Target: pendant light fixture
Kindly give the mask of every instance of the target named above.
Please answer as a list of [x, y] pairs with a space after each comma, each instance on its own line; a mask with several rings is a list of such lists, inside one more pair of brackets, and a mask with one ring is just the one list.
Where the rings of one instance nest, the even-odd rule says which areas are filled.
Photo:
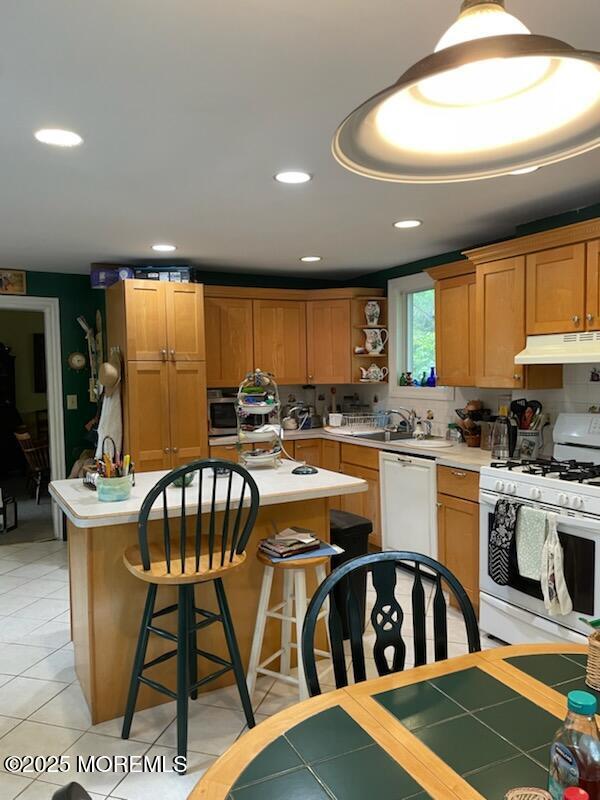
[[344, 167], [359, 174], [379, 180], [412, 183], [435, 183], [473, 180], [506, 175], [519, 170], [548, 165], [586, 152], [600, 145], [600, 53], [577, 50], [558, 39], [532, 34], [525, 25], [505, 10], [504, 0], [464, 0], [457, 21], [446, 31], [431, 54], [407, 70], [397, 82], [363, 103], [342, 122], [333, 139], [333, 155]]

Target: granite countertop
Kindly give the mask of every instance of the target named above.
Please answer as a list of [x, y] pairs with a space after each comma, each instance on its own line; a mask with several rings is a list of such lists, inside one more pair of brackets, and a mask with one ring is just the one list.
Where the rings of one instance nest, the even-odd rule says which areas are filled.
[[[415, 456], [435, 459], [439, 465], [479, 472], [481, 468], [489, 466], [492, 460], [491, 452], [476, 448], [469, 447], [465, 444], [456, 444], [449, 447], [440, 448], [412, 446], [405, 440], [390, 442], [375, 441], [361, 438], [357, 436], [338, 433], [333, 433], [331, 428], [318, 428], [318, 429], [284, 432], [284, 441], [290, 441], [320, 438], [392, 452], [403, 453]], [[209, 441], [210, 445], [228, 445], [237, 443], [236, 435], [223, 437], [211, 437]]]
[[[136, 484], [129, 499], [121, 502], [100, 502], [96, 493], [84, 486], [81, 479], [61, 480], [52, 482], [49, 488], [50, 494], [74, 526], [80, 528], [103, 527], [137, 522], [142, 501], [150, 490], [168, 471], [158, 471], [136, 474]], [[297, 463], [285, 460], [278, 469], [258, 467], [250, 471], [259, 488], [261, 506], [281, 504], [363, 492], [367, 490], [367, 484], [364, 480], [321, 469], [314, 475], [301, 476], [291, 474]], [[168, 516], [178, 516], [181, 508], [181, 490], [173, 487], [168, 490]], [[189, 515], [197, 512], [197, 478], [186, 493], [186, 508]], [[202, 511], [209, 512], [212, 492], [212, 482], [207, 479], [202, 496]], [[217, 484], [217, 510], [223, 507], [228, 483], [226, 479]], [[157, 500], [157, 507], [150, 513], [150, 518], [162, 518], [162, 504]]]

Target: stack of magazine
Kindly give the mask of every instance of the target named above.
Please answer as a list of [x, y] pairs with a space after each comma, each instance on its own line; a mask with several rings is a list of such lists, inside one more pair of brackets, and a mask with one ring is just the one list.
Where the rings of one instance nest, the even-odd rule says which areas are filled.
[[259, 549], [271, 558], [287, 558], [310, 552], [315, 550], [319, 550], [322, 544], [321, 540], [316, 537], [312, 531], [298, 527], [289, 527], [273, 536], [260, 542]]

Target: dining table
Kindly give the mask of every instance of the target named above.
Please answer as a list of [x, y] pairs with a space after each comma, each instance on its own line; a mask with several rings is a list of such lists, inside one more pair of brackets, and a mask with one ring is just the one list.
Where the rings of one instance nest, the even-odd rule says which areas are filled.
[[567, 712], [567, 692], [580, 688], [595, 693], [585, 684], [587, 648], [579, 644], [552, 643], [505, 646], [460, 656], [358, 683], [316, 696], [277, 713], [240, 737], [205, 773], [189, 796], [190, 800], [423, 800], [502, 800], [509, 789], [517, 787], [547, 788], [550, 745]]

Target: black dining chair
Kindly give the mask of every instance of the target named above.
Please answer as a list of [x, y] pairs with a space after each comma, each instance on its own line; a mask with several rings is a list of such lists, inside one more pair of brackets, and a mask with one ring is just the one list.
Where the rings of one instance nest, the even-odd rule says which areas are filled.
[[[255, 481], [246, 469], [232, 462], [216, 459], [206, 459], [175, 469], [159, 480], [143, 501], [138, 520], [138, 545], [129, 547], [124, 553], [124, 563], [136, 578], [148, 583], [148, 592], [133, 667], [121, 738], [129, 737], [140, 684], [145, 684], [177, 701], [177, 748], [179, 757], [187, 754], [188, 698], [196, 699], [200, 687], [233, 669], [248, 727], [254, 727], [255, 722], [243, 667], [222, 579], [241, 566], [246, 558], [245, 548], [255, 523], [259, 505], [259, 492]], [[197, 631], [219, 622], [223, 627], [230, 660], [198, 648]], [[171, 658], [177, 658], [177, 688], [175, 692], [146, 675], [146, 671]], [[195, 585], [213, 582], [219, 613], [196, 607]], [[150, 633], [174, 642], [176, 648], [145, 663], [146, 653]], [[155, 612], [157, 590], [161, 585], [177, 587], [177, 602]], [[148, 525], [154, 505], [159, 498], [162, 521], [162, 536], [150, 539]], [[177, 611], [177, 633], [172, 633], [154, 623], [156, 619]], [[217, 665], [217, 669], [199, 680], [197, 660], [199, 656]], [[176, 492], [178, 522], [168, 514], [168, 498], [172, 499]], [[204, 513], [194, 513], [204, 505]]]
[[85, 789], [79, 784], [75, 782], [71, 782], [53, 793], [52, 800], [91, 800], [91, 797]]
[[[469, 653], [481, 650], [479, 628], [472, 604], [460, 583], [448, 569], [432, 558], [421, 554], [404, 551], [392, 551], [360, 556], [343, 564], [333, 571], [317, 589], [308, 607], [302, 632], [302, 655], [308, 690], [311, 696], [321, 694], [315, 654], [315, 633], [318, 616], [324, 604], [329, 601], [328, 627], [336, 688], [348, 686], [348, 674], [344, 646], [341, 610], [337, 605], [335, 587], [345, 580], [346, 616], [349, 632], [353, 678], [355, 683], [366, 680], [364, 635], [365, 623], [358, 598], [352, 588], [354, 582], [345, 579], [359, 572], [370, 573], [377, 598], [369, 617], [375, 636], [372, 653], [377, 671], [380, 676], [402, 671], [406, 661], [406, 646], [402, 630], [405, 613], [412, 613], [412, 635], [414, 647], [414, 666], [420, 666], [427, 663], [426, 609], [424, 581], [434, 581], [433, 610], [434, 655], [436, 662], [448, 658], [447, 607], [444, 592], [445, 586], [457, 602], [465, 622]], [[395, 596], [399, 571], [413, 576], [410, 608], [405, 611]]]

